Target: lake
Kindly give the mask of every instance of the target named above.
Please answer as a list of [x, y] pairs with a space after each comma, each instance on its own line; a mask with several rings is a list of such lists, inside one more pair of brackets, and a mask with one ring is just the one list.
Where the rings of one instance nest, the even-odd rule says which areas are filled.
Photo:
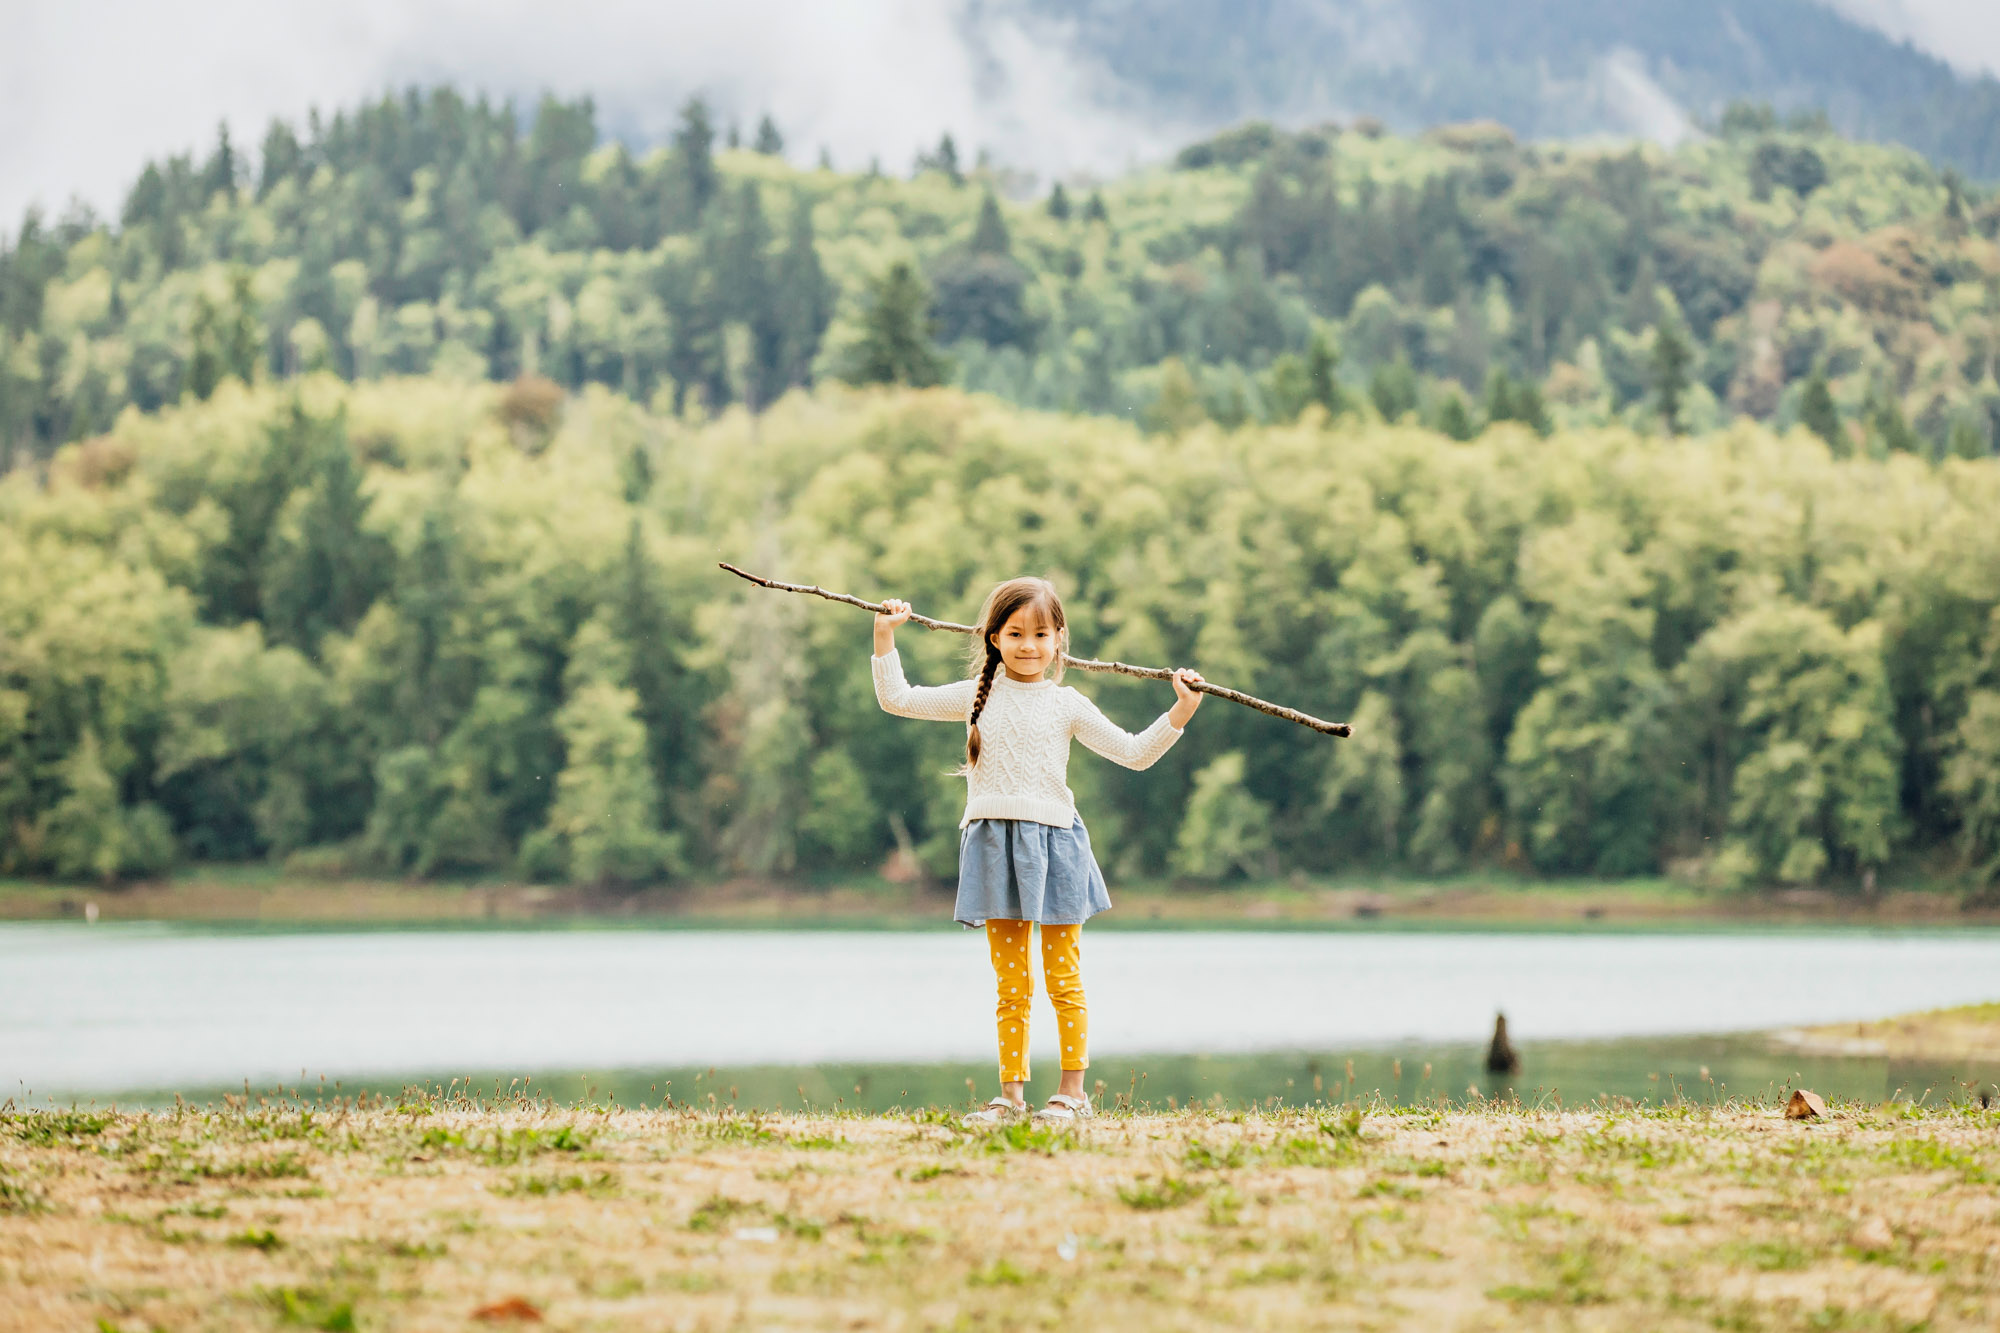
[[[340, 1084], [347, 1090], [468, 1076], [481, 1086], [531, 1076], [553, 1095], [727, 1097], [758, 1106], [841, 1099], [850, 1106], [964, 1100], [964, 1078], [990, 1093], [992, 990], [982, 935], [959, 931], [758, 931], [690, 929], [238, 930], [141, 923], [0, 923], [0, 1099], [168, 1099], [228, 1088]], [[1154, 1099], [1293, 1097], [1375, 1090], [1404, 1098], [1461, 1094], [1480, 1079], [1477, 1052], [1501, 1010], [1528, 1062], [1516, 1091], [1553, 1090], [1573, 1102], [1595, 1096], [1755, 1091], [1808, 1074], [1837, 1095], [1885, 1096], [1904, 1084], [1948, 1081], [1951, 1072], [1860, 1061], [1801, 1061], [1742, 1034], [1790, 1025], [1861, 1019], [2000, 998], [2000, 931], [1497, 932], [1390, 929], [1361, 931], [1103, 931], [1085, 936], [1095, 1075], [1111, 1089]], [[1036, 1042], [1037, 1075], [1053, 1076], [1053, 1050]], [[1038, 999], [1038, 1036], [1048, 1036], [1047, 1002]]]

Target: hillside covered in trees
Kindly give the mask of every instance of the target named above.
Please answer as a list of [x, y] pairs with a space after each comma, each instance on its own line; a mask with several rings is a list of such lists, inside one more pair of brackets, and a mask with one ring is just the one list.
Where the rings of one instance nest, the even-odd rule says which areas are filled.
[[[1287, 426], [1181, 425], [1169, 441], [1116, 421], [1033, 412], [955, 390], [824, 388], [694, 422], [593, 386], [570, 398], [434, 375], [349, 385], [323, 370], [290, 385], [223, 382], [209, 398], [137, 415], [0, 485], [0, 873], [149, 874], [180, 858], [283, 860], [295, 873], [504, 874], [618, 884], [688, 873], [782, 874], [875, 864], [901, 843], [945, 874], [955, 857], [960, 730], [884, 716], [871, 695], [865, 615], [754, 589], [714, 569], [718, 557], [967, 619], [992, 580], [1033, 569], [1059, 580], [1079, 652], [1199, 666], [1213, 679], [1356, 724], [1345, 742], [1212, 701], [1166, 761], [1137, 775], [1079, 754], [1071, 775], [1109, 871], [1213, 880], [1394, 865], [1432, 873], [1475, 864], [1612, 875], [1666, 870], [1712, 884], [1858, 882], [1870, 873], [1991, 877], [2000, 858], [2000, 472], [1994, 460], [1838, 457], [1813, 434], [1742, 423], [1700, 439], [1500, 424], [1468, 442], [1311, 406]], [[1138, 728], [1172, 701], [1156, 681], [1080, 681], [1123, 724]], [[905, 633], [912, 678], [937, 683], [962, 671], [962, 639]]]
[[[1190, 147], [1163, 168], [1019, 199], [942, 142], [907, 179], [794, 168], [768, 125], [749, 148], [723, 149], [696, 104], [672, 147], [640, 157], [597, 140], [589, 107], [547, 103], [519, 135], [509, 112], [438, 91], [269, 134], [252, 164], [231, 145], [148, 169], [116, 223], [30, 221], [1, 263], [0, 874], [143, 875], [181, 860], [277, 859], [301, 873], [508, 874], [591, 883], [865, 867], [902, 845], [942, 873], [955, 853], [957, 732], [885, 718], [869, 692], [865, 619], [725, 581], [717, 557], [966, 619], [991, 580], [1028, 570], [1060, 581], [1080, 652], [1200, 666], [1214, 679], [1357, 725], [1343, 743], [1213, 703], [1166, 763], [1139, 777], [1080, 756], [1072, 773], [1110, 870], [1211, 880], [1369, 865], [1612, 874], [1669, 870], [1712, 884], [1859, 882], [1871, 872], [1992, 877], [2000, 866], [2000, 385], [2000, 206], [1914, 157], [1738, 106], [1720, 137], [1677, 151], [1523, 145], [1491, 125], [1396, 139], [1366, 124], [1288, 134], [1254, 125]], [[1139, 681], [1082, 683], [1133, 727], [1169, 702]], [[911, 637], [913, 676], [946, 679], [963, 645]]]
[[1169, 166], [1011, 199], [1012, 175], [972, 168], [947, 139], [906, 178], [794, 168], [768, 121], [743, 149], [723, 147], [702, 105], [690, 104], [672, 144], [640, 156], [600, 139], [589, 104], [544, 103], [530, 119], [443, 90], [392, 98], [300, 128], [274, 123], [254, 156], [231, 142], [148, 166], [114, 221], [28, 219], [0, 257], [0, 463], [108, 431], [121, 411], [205, 397], [225, 375], [272, 383], [323, 369], [350, 380], [428, 373], [472, 382], [541, 374], [569, 391], [595, 382], [667, 411], [713, 413], [832, 377], [954, 382], [1029, 406], [1127, 416], [1157, 428], [1205, 416], [1227, 425], [1291, 420], [1306, 402], [1418, 418], [1460, 437], [1492, 419], [1702, 430], [1741, 414], [1783, 426], [1803, 419], [1840, 450], [1989, 453], [1999, 420], [2000, 206], [1911, 153], [1835, 138], [1822, 121], [1733, 106], [1716, 136], [1669, 154], [1649, 149], [1524, 144], [1490, 124], [1394, 138], [1368, 122], [1287, 134], [1256, 124], [1188, 148]]

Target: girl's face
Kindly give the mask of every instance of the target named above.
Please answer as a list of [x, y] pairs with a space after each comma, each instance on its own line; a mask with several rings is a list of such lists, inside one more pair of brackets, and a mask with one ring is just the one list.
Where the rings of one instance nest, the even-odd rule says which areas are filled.
[[1058, 643], [1056, 630], [1038, 607], [1030, 604], [1016, 610], [992, 637], [1009, 677], [1021, 681], [1040, 680], [1057, 659]]

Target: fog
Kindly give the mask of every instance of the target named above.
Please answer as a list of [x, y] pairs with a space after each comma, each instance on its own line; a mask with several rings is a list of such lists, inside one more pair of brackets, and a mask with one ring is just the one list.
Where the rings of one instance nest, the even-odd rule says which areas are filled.
[[[310, 106], [340, 107], [406, 84], [444, 81], [526, 101], [543, 91], [596, 97], [603, 126], [638, 141], [659, 138], [686, 96], [699, 90], [747, 131], [760, 111], [771, 111], [800, 161], [826, 148], [840, 166], [863, 167], [873, 157], [897, 171], [948, 128], [965, 147], [1047, 175], [1107, 173], [1160, 154], [1198, 130], [1136, 109], [1107, 71], [1078, 55], [1063, 24], [1027, 17], [1003, 0], [735, 0], [724, 6], [573, 0], [559, 6], [508, 0], [349, 0], [341, 6], [174, 0], [6, 0], [0, 49], [0, 229], [8, 230], [31, 202], [58, 214], [73, 196], [110, 212], [146, 158], [194, 148], [205, 154], [221, 120], [251, 149], [272, 115], [301, 118]], [[1842, 9], [1967, 68], [2000, 71], [2000, 8], [1987, 0], [1831, 0]], [[1605, 98], [1627, 108], [1636, 130], [1671, 139], [1684, 122], [1633, 61], [1605, 67]]]

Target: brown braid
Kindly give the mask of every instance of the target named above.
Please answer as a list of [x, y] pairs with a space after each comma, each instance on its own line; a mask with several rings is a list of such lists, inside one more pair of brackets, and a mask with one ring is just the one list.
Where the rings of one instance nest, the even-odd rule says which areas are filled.
[[995, 675], [1002, 659], [999, 652], [988, 638], [986, 658], [979, 677], [979, 681], [968, 719], [968, 730], [965, 765], [968, 770], [978, 762], [981, 746], [981, 739], [978, 724], [978, 720], [988, 700]]

